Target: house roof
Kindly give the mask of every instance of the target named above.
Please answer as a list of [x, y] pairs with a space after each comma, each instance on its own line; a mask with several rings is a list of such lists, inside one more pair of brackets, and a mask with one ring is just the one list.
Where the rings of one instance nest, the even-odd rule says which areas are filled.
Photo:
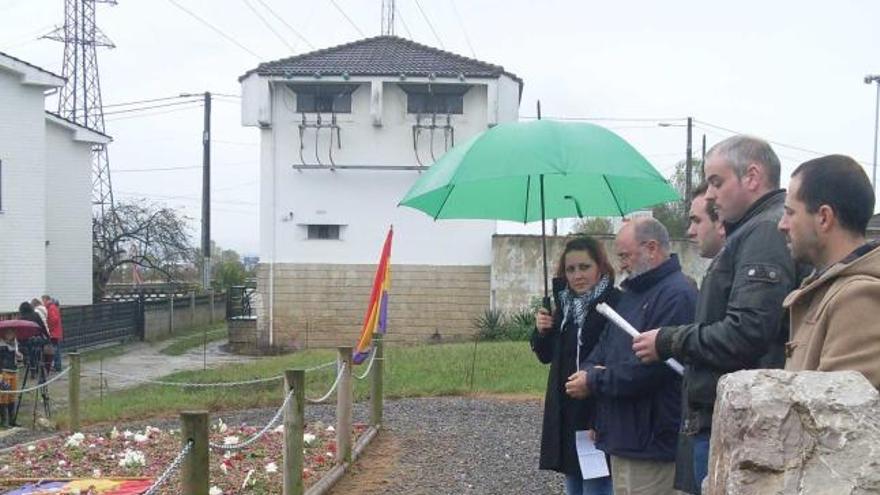
[[82, 125], [63, 117], [60, 115], [49, 111], [45, 111], [46, 119], [50, 121], [74, 131], [74, 139], [78, 141], [102, 144], [107, 144], [112, 142], [112, 138], [108, 135]]
[[4, 68], [23, 75], [23, 81], [27, 84], [35, 84], [56, 87], [64, 85], [66, 79], [59, 75], [3, 52], [0, 52], [0, 68]]
[[460, 77], [496, 78], [502, 75], [515, 79], [522, 91], [523, 81], [513, 73], [505, 71], [503, 67], [438, 49], [396, 36], [376, 36], [287, 58], [261, 64], [240, 77], [239, 82], [254, 73], [263, 76], [283, 76], [281, 77], [325, 75], [378, 76], [396, 76], [401, 75], [427, 77], [433, 75], [443, 77]]

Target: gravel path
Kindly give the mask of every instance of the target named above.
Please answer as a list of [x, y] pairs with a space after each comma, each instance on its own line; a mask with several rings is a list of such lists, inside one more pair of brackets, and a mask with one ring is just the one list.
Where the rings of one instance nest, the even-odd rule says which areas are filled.
[[[542, 410], [540, 401], [533, 399], [482, 397], [438, 397], [415, 399], [387, 400], [385, 408], [385, 426], [353, 468], [333, 490], [333, 495], [424, 494], [562, 494], [562, 475], [537, 470], [540, 429]], [[274, 413], [274, 408], [219, 414], [229, 424], [246, 423], [257, 426], [263, 426]], [[305, 407], [307, 420], [335, 424], [335, 404]], [[21, 430], [11, 436], [0, 439], [0, 448], [45, 437], [46, 433]], [[170, 417], [124, 425], [130, 429], [140, 429], [148, 424], [161, 428], [179, 428], [179, 419]], [[367, 403], [355, 404], [353, 416], [355, 422], [366, 422], [369, 416]], [[214, 422], [219, 415], [211, 415]], [[108, 427], [94, 427], [104, 431]]]

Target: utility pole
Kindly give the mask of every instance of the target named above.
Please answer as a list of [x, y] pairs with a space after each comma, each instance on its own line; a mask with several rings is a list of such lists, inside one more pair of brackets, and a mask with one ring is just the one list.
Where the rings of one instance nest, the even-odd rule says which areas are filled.
[[875, 113], [874, 143], [872, 181], [872, 186], [876, 189], [877, 160], [878, 146], [878, 122], [880, 122], [880, 75], [869, 75], [864, 77], [864, 83], [869, 84], [876, 83], [877, 91]]
[[685, 199], [686, 211], [690, 211], [691, 196], [693, 187], [692, 180], [693, 173], [692, 172], [693, 165], [692, 158], [692, 117], [687, 117], [687, 134], [686, 157]]
[[705, 181], [705, 171], [706, 149], [706, 134], [702, 134], [702, 144], [701, 167], [701, 181]]
[[202, 207], [201, 216], [201, 238], [203, 263], [202, 264], [202, 278], [203, 290], [207, 292], [210, 288], [211, 266], [210, 205], [210, 173], [211, 157], [210, 153], [211, 137], [211, 109], [212, 97], [210, 92], [207, 91], [201, 94], [183, 93], [180, 97], [203, 96], [204, 118], [202, 141], [203, 149]]
[[384, 36], [395, 36], [395, 11], [396, 9], [394, 0], [382, 0], [381, 34]]

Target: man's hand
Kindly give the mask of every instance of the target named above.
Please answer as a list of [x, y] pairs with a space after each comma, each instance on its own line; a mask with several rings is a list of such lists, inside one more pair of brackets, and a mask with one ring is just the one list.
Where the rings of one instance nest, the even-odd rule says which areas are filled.
[[659, 356], [656, 347], [656, 339], [659, 329], [652, 329], [654, 330], [647, 331], [634, 338], [632, 348], [637, 357], [644, 363], [649, 363], [659, 361]]
[[544, 335], [548, 333], [552, 328], [553, 321], [549, 311], [544, 308], [540, 308], [535, 315], [536, 326], [540, 334]]
[[581, 370], [569, 376], [565, 385], [566, 394], [575, 399], [583, 399], [589, 396], [588, 377], [585, 371]]

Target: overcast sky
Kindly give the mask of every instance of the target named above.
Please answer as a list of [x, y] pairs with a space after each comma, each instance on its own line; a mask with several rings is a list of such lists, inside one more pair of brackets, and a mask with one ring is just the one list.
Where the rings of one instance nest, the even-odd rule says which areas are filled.
[[[703, 133], [711, 145], [731, 133], [713, 126], [751, 133], [773, 141], [783, 162], [783, 176], [815, 153], [846, 153], [871, 167], [876, 89], [863, 83], [865, 74], [880, 73], [880, 1], [858, 1], [657, 1], [398, 0], [397, 35], [503, 66], [526, 81], [519, 114], [533, 117], [536, 99], [541, 99], [544, 116], [638, 119], [600, 121], [629, 140], [665, 174], [684, 156], [685, 128], [658, 126], [662, 122], [678, 125], [689, 115], [698, 120], [694, 148], [697, 155]], [[208, 90], [239, 95], [238, 76], [259, 63], [379, 34], [381, 0], [334, 0], [264, 0], [120, 0], [117, 6], [99, 4], [98, 25], [117, 47], [98, 53], [105, 105]], [[107, 115], [107, 132], [116, 139], [109, 149], [114, 191], [117, 199], [144, 197], [181, 208], [197, 222], [199, 216], [202, 109], [197, 105]], [[240, 126], [239, 106], [233, 97], [215, 99], [213, 118], [213, 238], [222, 246], [253, 254], [258, 251], [258, 131]], [[35, 38], [63, 22], [63, 0], [0, 0], [0, 50], [60, 74], [63, 44]], [[234, 40], [229, 40], [182, 10], [187, 9]], [[284, 19], [305, 41], [274, 17], [266, 6]], [[270, 23], [277, 34], [268, 29], [251, 7]], [[107, 107], [108, 113], [125, 107]]]

